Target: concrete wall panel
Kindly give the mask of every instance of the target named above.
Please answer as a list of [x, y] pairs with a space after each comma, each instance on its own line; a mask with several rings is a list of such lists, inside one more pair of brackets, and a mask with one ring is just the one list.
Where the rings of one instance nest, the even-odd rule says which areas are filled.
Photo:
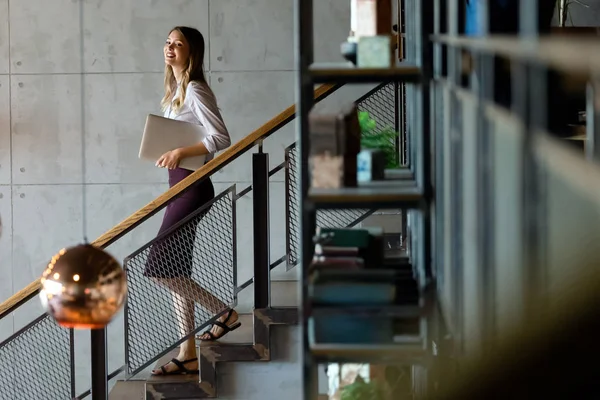
[[8, 74], [10, 69], [9, 60], [9, 25], [8, 4], [8, 0], [0, 0], [0, 74]]
[[[111, 185], [91, 185], [87, 187], [87, 211], [90, 215], [87, 219], [87, 232], [90, 240], [94, 240], [147, 204], [168, 189], [168, 184], [113, 184]], [[147, 220], [134, 234], [128, 234], [105, 249], [122, 263], [125, 257], [129, 255], [155, 237], [160, 225], [164, 210]]]
[[85, 69], [89, 72], [159, 72], [164, 70], [163, 46], [170, 30], [176, 25], [187, 25], [195, 27], [206, 34], [208, 40], [208, 0], [171, 0], [167, 2], [155, 0], [110, 0], [106, 1], [86, 0], [84, 11], [85, 47]]
[[352, 102], [356, 101], [378, 85], [375, 84], [355, 84], [344, 86], [340, 88], [323, 100], [315, 105], [314, 110], [319, 113], [337, 113], [340, 108]]
[[347, 61], [342, 57], [340, 50], [340, 45], [347, 40], [350, 30], [350, 1], [344, 0], [331, 0], [327, 1], [314, 1], [314, 61], [318, 63], [323, 62], [343, 62]]
[[8, 75], [0, 75], [0, 184], [11, 184], [11, 157], [10, 134], [10, 79]]
[[[13, 215], [13, 287], [18, 290], [40, 277], [48, 261], [55, 254], [62, 248], [80, 244], [83, 238], [81, 223], [82, 214], [81, 201], [82, 190], [80, 185], [28, 185], [13, 187], [12, 197]], [[34, 299], [29, 310], [15, 314], [15, 329], [18, 329], [38, 315], [41, 310], [38, 300]]]
[[12, 150], [12, 174], [14, 184], [45, 184], [76, 183], [81, 182], [81, 146], [80, 79], [78, 75], [18, 75], [12, 77], [11, 84]]
[[[12, 278], [13, 272], [11, 267], [12, 263], [12, 224], [11, 201], [11, 186], [0, 186], [0, 216], [2, 223], [2, 231], [0, 235], [0, 271], [2, 271], [2, 279], [0, 279], [0, 301], [6, 300], [13, 292]], [[0, 342], [13, 333], [13, 316], [9, 315], [0, 320]]]
[[210, 2], [210, 63], [212, 71], [251, 71], [274, 70], [290, 70], [294, 68], [293, 40], [293, 1], [287, 0], [220, 0]]
[[165, 182], [168, 178], [165, 170], [155, 167], [153, 163], [138, 158], [140, 143], [146, 118], [149, 113], [162, 115], [160, 108], [160, 101], [163, 95], [162, 82], [162, 73], [150, 73], [148, 74], [93, 74], [86, 77], [86, 141], [87, 183], [132, 183]]
[[75, 73], [81, 71], [81, 65], [80, 51], [81, 37], [79, 33], [79, 1], [69, 0], [30, 0], [26, 1], [10, 1], [10, 52], [11, 72], [16, 73]]
[[[265, 72], [238, 72], [216, 73], [211, 74], [212, 87], [216, 96], [226, 124], [232, 138], [232, 143], [235, 143], [263, 125], [288, 107], [294, 104], [294, 72], [279, 71]], [[283, 160], [283, 148], [294, 141], [294, 126], [292, 122], [264, 142], [264, 151], [270, 153], [270, 164], [272, 168]], [[215, 180], [220, 182], [241, 181], [249, 182], [252, 176], [251, 163], [251, 152], [215, 176]]]

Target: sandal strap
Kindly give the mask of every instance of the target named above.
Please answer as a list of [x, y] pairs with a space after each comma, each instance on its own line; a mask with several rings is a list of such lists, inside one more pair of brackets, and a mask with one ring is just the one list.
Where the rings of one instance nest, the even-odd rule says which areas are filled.
[[[189, 372], [187, 368], [184, 365], [185, 362], [182, 362], [178, 360], [175, 358], [174, 358], [170, 361], [178, 367], [180, 371], [182, 371]], [[189, 363], [189, 360], [188, 361]]]
[[[229, 309], [228, 314], [227, 312], [227, 316], [222, 323], [227, 324], [232, 315], [234, 311], [233, 309]], [[218, 320], [217, 322], [219, 322]]]
[[219, 321], [215, 321], [213, 324], [214, 327], [215, 325], [221, 328], [227, 333], [231, 331], [231, 330], [230, 326], [229, 326], [224, 323]]

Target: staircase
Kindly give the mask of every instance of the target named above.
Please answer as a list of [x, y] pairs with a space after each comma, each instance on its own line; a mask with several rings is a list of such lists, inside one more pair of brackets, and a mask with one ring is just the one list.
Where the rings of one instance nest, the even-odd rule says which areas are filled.
[[[105, 249], [133, 232], [193, 184], [212, 175], [254, 148], [252, 185], [240, 190], [234, 185], [219, 194], [206, 207], [211, 210], [201, 209], [160, 238], [155, 239], [130, 254], [124, 261], [129, 287], [128, 299], [124, 312], [125, 364], [109, 372], [108, 378], [114, 385], [110, 399], [182, 399], [218, 397], [217, 365], [222, 362], [242, 362], [269, 361], [272, 355], [271, 326], [296, 325], [298, 318], [297, 282], [270, 282], [270, 270], [282, 264], [289, 270], [299, 263], [298, 233], [297, 179], [298, 163], [294, 144], [285, 149], [285, 161], [269, 171], [268, 155], [262, 152], [262, 142], [295, 118], [295, 107], [291, 106], [176, 185], [91, 243]], [[172, 303], [169, 291], [144, 277], [142, 271], [146, 258], [159, 239], [176, 247], [179, 240], [194, 240], [193, 277], [202, 287], [208, 288], [228, 307], [236, 307], [239, 293], [253, 285], [254, 308], [250, 314], [240, 314], [242, 326], [219, 342], [199, 343], [200, 376], [166, 377], [152, 377], [147, 374], [148, 370], [171, 359], [184, 338], [174, 329]], [[75, 356], [86, 356], [76, 351], [80, 346], [75, 332], [58, 327], [48, 315], [44, 313], [0, 344], [0, 364], [7, 373], [0, 375], [0, 400], [90, 398], [90, 391], [76, 390]], [[235, 203], [251, 192], [253, 196], [254, 224], [253, 229], [254, 247], [254, 260], [244, 260], [254, 265], [253, 277], [240, 285], [237, 279]], [[269, 217], [269, 178], [278, 173], [285, 173], [286, 239], [285, 254], [272, 262], [269, 257]], [[394, 83], [379, 85], [357, 101], [359, 109], [386, 114], [397, 100], [398, 88]], [[350, 209], [318, 212], [318, 226], [338, 227], [355, 226], [376, 210]], [[41, 284], [38, 279], [0, 305], [0, 319], [36, 301]], [[188, 336], [206, 330], [220, 314], [213, 315], [197, 307], [195, 329]], [[315, 91], [315, 101], [320, 101], [336, 91], [340, 86], [323, 85]], [[412, 302], [418, 302], [418, 293], [409, 290]], [[398, 120], [394, 115], [386, 117], [391, 121]], [[28, 370], [28, 375], [12, 373]], [[200, 221], [200, 213], [208, 211]], [[406, 263], [408, 277], [411, 267]], [[32, 367], [31, 359], [38, 360]]]
[[[297, 281], [276, 281], [272, 283], [273, 298], [272, 302], [278, 306], [261, 309], [256, 309], [250, 314], [240, 314], [241, 327], [217, 342], [200, 342], [198, 349], [200, 360], [200, 380], [197, 375], [183, 376], [150, 377], [140, 380], [122, 380], [117, 382], [110, 394], [110, 400], [153, 399], [185, 399], [214, 398], [218, 397], [217, 378], [217, 364], [224, 362], [244, 362], [271, 361], [271, 327], [279, 325], [296, 325], [298, 317], [296, 305], [298, 304], [297, 293]], [[177, 349], [158, 359], [157, 367], [166, 363], [177, 354]]]

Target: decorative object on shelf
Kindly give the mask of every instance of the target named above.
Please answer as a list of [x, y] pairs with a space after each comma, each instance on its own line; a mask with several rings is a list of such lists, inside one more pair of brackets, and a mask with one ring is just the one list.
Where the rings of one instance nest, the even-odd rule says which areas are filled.
[[374, 381], [366, 382], [359, 374], [352, 384], [342, 387], [340, 400], [388, 400], [389, 398], [386, 392], [385, 386], [378, 382], [373, 380]]
[[360, 129], [356, 104], [352, 103], [344, 107], [339, 113], [331, 114], [319, 114], [312, 111], [309, 116], [310, 133], [311, 137], [309, 158], [311, 182], [312, 188], [330, 188], [357, 187], [357, 156], [360, 150]]
[[384, 152], [378, 149], [374, 150], [370, 149], [364, 149], [358, 154], [357, 165], [357, 179], [359, 183], [375, 181], [380, 180], [384, 180], [385, 178], [386, 156]]
[[342, 42], [340, 46], [341, 53], [344, 58], [348, 61], [355, 65], [356, 65], [357, 61], [357, 43], [354, 37], [352, 31], [346, 42]]
[[370, 117], [369, 113], [365, 111], [360, 111], [358, 114], [358, 118], [361, 131], [361, 149], [380, 150], [385, 154], [385, 168], [390, 169], [400, 168], [396, 146], [396, 138], [400, 135], [391, 127], [387, 127], [379, 128], [376, 121]]
[[41, 278], [42, 288], [40, 292], [40, 296], [43, 306], [59, 325], [66, 328], [87, 329], [99, 329], [104, 328], [121, 308], [125, 301], [127, 290], [125, 274], [118, 262], [108, 253], [90, 244], [83, 244], [67, 249], [63, 249], [52, 258]]
[[359, 38], [357, 45], [356, 65], [360, 68], [390, 68], [392, 65], [393, 54], [392, 49], [392, 44], [390, 35], [379, 35], [375, 36], [364, 36]]
[[347, 42], [342, 44], [341, 50], [344, 57], [358, 66], [364, 68], [389, 68], [393, 63], [393, 55], [395, 48], [392, 44], [391, 36], [392, 34], [392, 21], [391, 17], [392, 11], [391, 0], [351, 0], [351, 31], [349, 36]]

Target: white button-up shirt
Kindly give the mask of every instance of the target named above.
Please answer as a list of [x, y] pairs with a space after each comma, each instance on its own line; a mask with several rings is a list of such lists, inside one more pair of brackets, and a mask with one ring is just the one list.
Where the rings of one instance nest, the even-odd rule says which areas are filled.
[[[164, 117], [201, 125], [206, 128], [207, 134], [206, 138], [202, 141], [209, 153], [206, 157], [206, 162], [213, 160], [213, 154], [226, 148], [231, 145], [231, 138], [219, 111], [215, 95], [207, 84], [194, 81], [189, 83], [186, 92], [186, 96], [183, 104], [177, 114], [169, 108], [165, 111]], [[180, 88], [178, 85], [177, 91], [174, 98], [179, 94]]]

